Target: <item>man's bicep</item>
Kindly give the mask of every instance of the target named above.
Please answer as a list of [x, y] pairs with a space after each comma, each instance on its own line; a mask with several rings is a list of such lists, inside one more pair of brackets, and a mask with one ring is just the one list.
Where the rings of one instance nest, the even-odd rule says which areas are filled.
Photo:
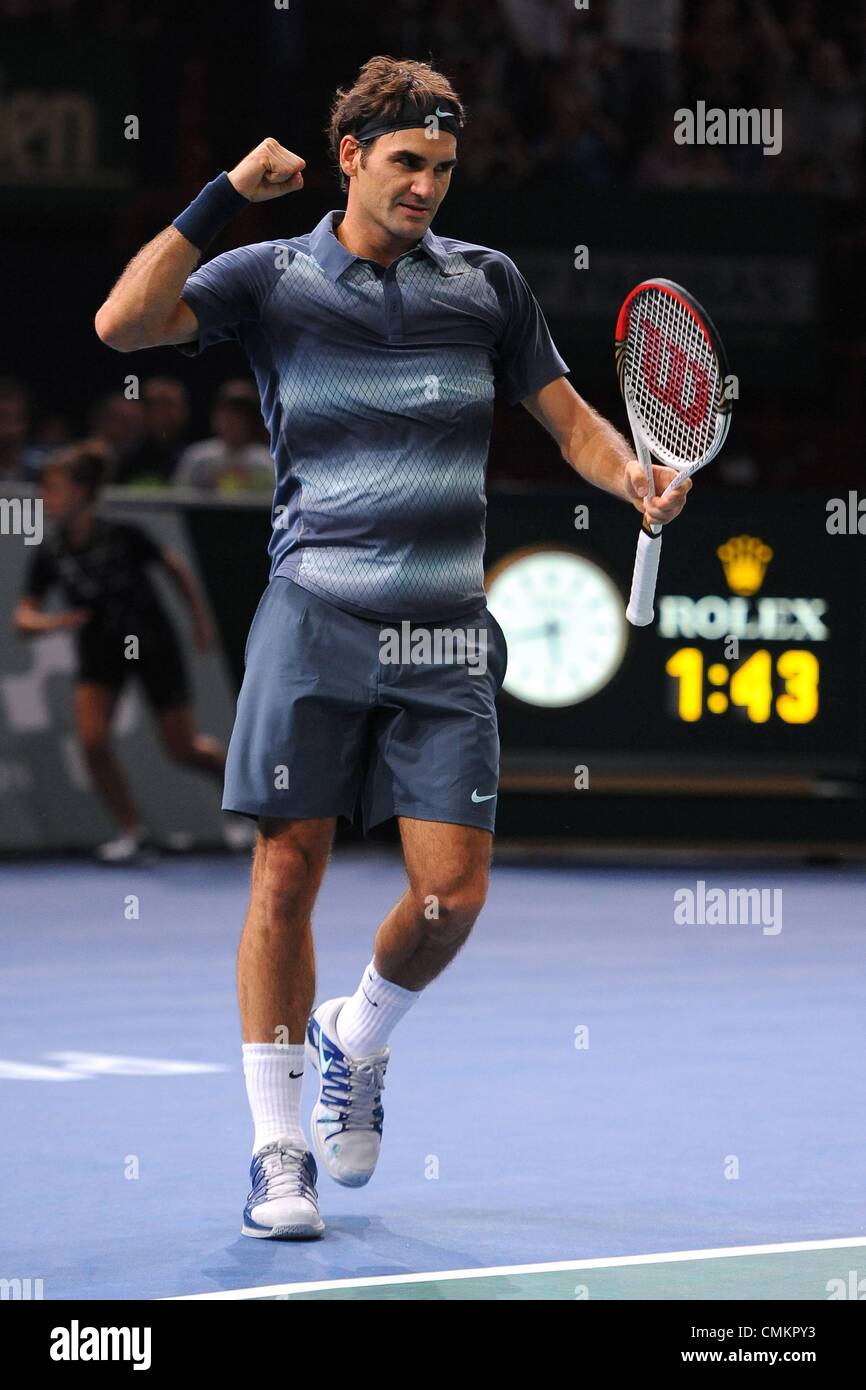
[[523, 398], [521, 404], [551, 435], [561, 449], [588, 420], [589, 408], [564, 376], [560, 376]]

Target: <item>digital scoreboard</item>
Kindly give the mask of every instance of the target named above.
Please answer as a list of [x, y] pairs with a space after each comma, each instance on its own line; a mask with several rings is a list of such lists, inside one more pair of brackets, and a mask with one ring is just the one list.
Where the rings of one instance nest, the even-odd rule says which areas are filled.
[[774, 595], [762, 592], [776, 551], [760, 537], [744, 534], [725, 539], [716, 549], [728, 595], [661, 595], [657, 606], [657, 635], [663, 640], [685, 641], [688, 645], [677, 646], [666, 659], [664, 669], [675, 685], [668, 698], [671, 711], [683, 722], [694, 723], [706, 717], [730, 715], [760, 726], [777, 718], [790, 726], [814, 723], [822, 709], [822, 655], [831, 637], [827, 597]]
[[575, 529], [574, 495], [489, 499], [487, 600], [509, 643], [509, 666], [499, 704], [503, 749], [572, 749], [578, 752], [629, 752], [697, 760], [728, 758], [827, 771], [856, 766], [864, 755], [864, 663], [866, 659], [866, 548], [862, 537], [827, 534], [826, 498], [810, 492], [793, 496], [702, 490], [698, 480], [683, 515], [666, 529], [652, 626], [630, 628], [624, 616], [633, 556], [633, 526], [628, 511], [607, 497], [582, 494], [589, 512]]

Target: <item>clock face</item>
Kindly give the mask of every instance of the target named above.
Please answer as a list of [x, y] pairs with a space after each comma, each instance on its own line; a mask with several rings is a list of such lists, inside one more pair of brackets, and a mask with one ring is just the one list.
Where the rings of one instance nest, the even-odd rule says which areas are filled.
[[517, 699], [536, 706], [559, 707], [579, 703], [601, 690], [618, 670], [626, 650], [627, 630], [623, 601], [617, 588], [597, 564], [570, 551], [543, 548], [519, 553], [497, 564], [488, 582], [488, 606], [505, 633], [509, 651], [508, 667], [503, 688]]

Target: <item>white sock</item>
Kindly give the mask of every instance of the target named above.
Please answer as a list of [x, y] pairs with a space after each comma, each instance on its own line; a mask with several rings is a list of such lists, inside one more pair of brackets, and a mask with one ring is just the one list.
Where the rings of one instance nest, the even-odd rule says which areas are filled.
[[382, 1050], [395, 1026], [421, 996], [421, 991], [415, 992], [403, 988], [379, 976], [372, 961], [366, 967], [357, 991], [341, 1008], [337, 1017], [338, 1040], [345, 1051], [353, 1058], [361, 1058]]
[[243, 1060], [246, 1088], [255, 1128], [253, 1154], [269, 1143], [286, 1138], [308, 1149], [299, 1118], [304, 1059], [304, 1044], [288, 1045], [264, 1043], [243, 1043]]

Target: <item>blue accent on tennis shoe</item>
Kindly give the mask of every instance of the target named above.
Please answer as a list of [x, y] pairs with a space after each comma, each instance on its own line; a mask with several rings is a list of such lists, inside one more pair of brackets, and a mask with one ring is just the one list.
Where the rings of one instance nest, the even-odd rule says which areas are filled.
[[323, 1004], [309, 1017], [307, 1031], [307, 1055], [319, 1075], [319, 1096], [312, 1115], [312, 1140], [318, 1157], [331, 1177], [341, 1185], [353, 1187], [363, 1186], [370, 1180], [378, 1159], [382, 1137], [384, 1114], [381, 1098], [390, 1052], [388, 1048], [366, 1058], [354, 1058], [345, 1053], [336, 1039], [336, 1019], [345, 999], [334, 999]]
[[[251, 1236], [282, 1239], [301, 1239], [318, 1237], [324, 1230], [324, 1224], [319, 1214], [316, 1189], [317, 1165], [311, 1152], [286, 1142], [277, 1141], [263, 1147], [253, 1155], [250, 1168], [251, 1187], [244, 1210], [242, 1233]], [[253, 1218], [253, 1210], [270, 1207], [271, 1223]]]

